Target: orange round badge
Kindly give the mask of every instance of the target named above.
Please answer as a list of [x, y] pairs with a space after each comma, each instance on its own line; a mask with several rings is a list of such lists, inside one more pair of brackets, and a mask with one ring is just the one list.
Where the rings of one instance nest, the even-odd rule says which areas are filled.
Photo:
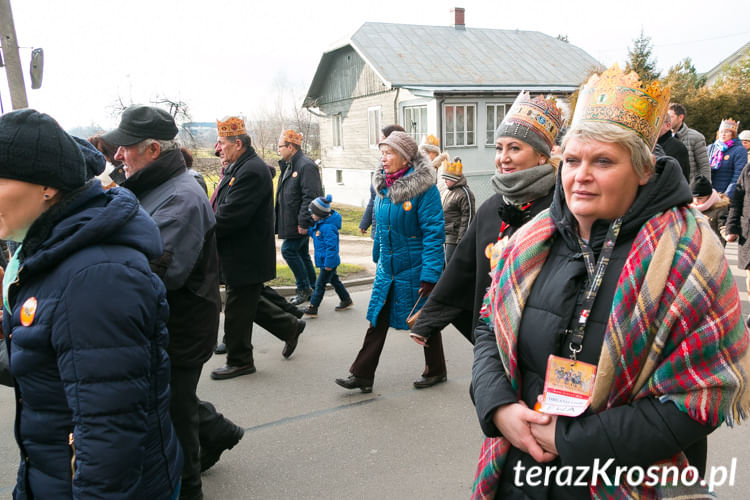
[[296, 171], [292, 173], [292, 177], [295, 178], [298, 176], [298, 171], [297, 173]]
[[320, 231], [316, 231], [315, 235], [316, 237], [320, 237], [321, 234]]
[[494, 245], [495, 244], [491, 242], [490, 244], [489, 242], [485, 249], [485, 255], [489, 260], [492, 256], [492, 250]]
[[33, 322], [37, 308], [37, 300], [35, 297], [31, 297], [25, 301], [22, 307], [20, 315], [21, 324], [24, 326], [30, 326]]
[[409, 201], [405, 201], [402, 206], [405, 211], [410, 211], [412, 208], [412, 203]]

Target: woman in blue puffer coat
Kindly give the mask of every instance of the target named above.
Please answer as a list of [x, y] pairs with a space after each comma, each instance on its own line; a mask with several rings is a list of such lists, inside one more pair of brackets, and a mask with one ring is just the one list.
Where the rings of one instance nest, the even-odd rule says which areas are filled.
[[0, 238], [22, 243], [7, 266], [3, 284], [3, 325], [17, 400], [15, 434], [21, 457], [13, 499], [58, 499], [77, 498], [173, 500], [179, 493], [182, 455], [169, 415], [169, 361], [166, 353], [168, 309], [164, 284], [150, 269], [148, 261], [162, 254], [160, 232], [129, 191], [117, 187], [104, 192], [98, 179], [88, 181], [83, 157], [73, 139], [50, 116], [27, 109], [0, 116]]
[[[375, 225], [373, 256], [377, 269], [367, 315], [370, 324], [361, 349], [350, 369], [350, 377], [336, 380], [337, 384], [348, 389], [358, 388], [363, 392], [371, 392], [376, 369], [389, 327], [408, 330], [406, 320], [416, 303], [415, 312], [425, 303], [423, 299], [417, 304], [418, 298], [427, 296], [441, 275], [444, 259], [444, 223], [440, 196], [435, 183], [435, 172], [426, 156], [419, 152], [416, 142], [405, 132], [393, 132], [380, 143], [383, 169], [374, 175], [373, 184], [377, 194], [374, 205]], [[426, 367], [421, 380], [444, 380], [446, 371], [441, 341], [437, 341], [425, 348]]]

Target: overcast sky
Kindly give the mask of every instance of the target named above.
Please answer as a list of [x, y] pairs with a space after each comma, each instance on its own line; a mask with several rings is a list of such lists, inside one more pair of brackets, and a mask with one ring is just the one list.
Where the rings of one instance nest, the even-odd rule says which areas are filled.
[[[230, 114], [243, 113], [251, 118], [271, 101], [279, 81], [306, 91], [323, 52], [350, 36], [366, 21], [448, 26], [451, 6], [465, 7], [467, 27], [531, 30], [554, 36], [562, 34], [605, 65], [626, 61], [627, 51], [642, 30], [652, 41], [657, 65], [662, 71], [690, 56], [698, 72], [706, 72], [750, 40], [750, 2], [745, 0], [712, 6], [711, 2], [690, 0], [675, 2], [630, 0], [540, 1], [528, 2], [499, 0], [441, 1], [378, 0], [373, 2], [320, 0], [225, 0], [218, 2], [192, 0], [10, 0], [25, 72], [32, 47], [43, 47], [46, 56], [42, 89], [27, 91], [30, 106], [53, 115], [66, 128], [96, 124], [109, 128], [118, 122], [111, 114], [111, 106], [119, 97], [128, 102], [146, 102], [159, 94], [187, 102], [196, 121], [209, 121]], [[10, 110], [10, 94], [4, 77], [0, 81], [0, 95], [6, 112]]]

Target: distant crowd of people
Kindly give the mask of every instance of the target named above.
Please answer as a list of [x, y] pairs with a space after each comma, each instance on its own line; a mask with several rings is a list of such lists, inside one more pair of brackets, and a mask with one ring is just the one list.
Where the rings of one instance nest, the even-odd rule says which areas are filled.
[[[495, 171], [490, 182], [494, 194], [477, 207], [460, 158], [450, 158], [433, 134], [419, 144], [397, 124], [383, 128], [368, 204], [359, 226], [363, 236], [370, 229], [376, 271], [366, 315], [369, 326], [346, 376], [334, 380], [341, 387], [370, 393], [389, 328], [407, 330], [424, 352], [425, 366], [413, 388], [425, 389], [448, 381], [441, 331], [452, 323], [474, 347], [470, 394], [484, 439], [471, 496], [477, 499], [665, 498], [674, 493], [700, 499], [707, 487], [682, 473], [679, 487], [623, 481], [612, 489], [588, 476], [584, 485], [519, 482], [516, 470], [539, 467], [544, 478], [565, 467], [591, 466], [598, 458], [625, 467], [672, 467], [705, 475], [707, 436], [721, 424], [739, 422], [750, 412], [748, 333], [724, 251], [727, 242], [737, 242], [750, 289], [750, 172], [747, 165], [750, 133], [729, 117], [721, 122], [713, 144], [685, 124], [685, 107], [669, 101], [669, 89], [646, 88], [615, 66], [583, 84], [569, 125], [554, 98], [520, 93], [495, 132]], [[302, 152], [303, 135], [291, 129], [280, 132], [278, 173], [256, 153], [242, 119], [233, 115], [217, 121], [215, 152], [222, 166], [220, 179], [210, 197], [204, 178], [192, 169], [192, 155], [175, 140], [178, 130], [172, 115], [157, 107], [136, 105], [123, 111], [118, 128], [85, 140], [69, 136], [51, 116], [27, 108], [0, 116], [0, 237], [4, 262], [0, 382], [16, 388], [16, 438], [21, 456], [14, 498], [111, 498], [202, 499], [201, 474], [241, 440], [245, 432], [195, 393], [205, 362], [214, 354], [226, 354], [226, 362], [209, 375], [218, 381], [254, 374], [253, 325], [258, 324], [283, 342], [282, 358], [292, 357], [309, 318], [317, 317], [329, 283], [338, 298], [335, 313], [350, 309], [354, 300], [339, 276], [341, 219], [330, 194], [325, 195], [317, 165]], [[282, 239], [281, 253], [295, 277], [296, 294], [289, 302], [266, 284], [276, 276], [276, 238]], [[221, 310], [225, 315], [222, 339], [218, 336]]]

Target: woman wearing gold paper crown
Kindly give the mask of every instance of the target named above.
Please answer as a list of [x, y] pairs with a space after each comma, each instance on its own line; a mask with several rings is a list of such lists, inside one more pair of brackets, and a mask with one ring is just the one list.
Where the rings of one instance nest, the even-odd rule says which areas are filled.
[[[643, 90], [636, 74], [623, 75], [616, 65], [600, 76], [594, 75], [582, 89], [571, 128], [562, 142], [563, 159], [552, 205], [516, 232], [500, 255], [483, 308], [484, 321], [477, 329], [472, 381], [474, 401], [482, 430], [486, 435], [475, 478], [473, 498], [527, 499], [640, 498], [707, 498], [705, 486], [671, 486], [628, 484], [624, 473], [618, 485], [613, 482], [616, 466], [648, 468], [657, 464], [700, 473], [705, 469], [707, 435], [723, 422], [734, 423], [747, 415], [750, 399], [746, 387], [748, 335], [741, 320], [738, 292], [719, 243], [705, 219], [689, 206], [691, 194], [677, 161], [665, 156], [654, 162], [651, 153], [670, 94], [656, 83]], [[596, 464], [606, 468], [607, 482], [591, 473]], [[541, 466], [543, 482], [526, 474], [533, 466]], [[574, 469], [576, 474], [555, 474], [562, 466]], [[687, 472], [681, 476], [689, 482], [694, 476]]]
[[725, 194], [731, 199], [733, 195], [737, 181], [743, 168], [747, 162], [747, 151], [737, 137], [739, 123], [729, 118], [722, 121], [719, 128], [716, 141], [708, 147], [708, 154], [711, 171], [711, 180], [713, 188], [719, 192]]
[[450, 162], [450, 157], [448, 152], [440, 152], [439, 139], [435, 136], [431, 134], [425, 137], [419, 148], [419, 151], [427, 155], [435, 171], [436, 179], [436, 184], [440, 193], [441, 199], [445, 196], [447, 188], [442, 176], [446, 167]]
[[434, 344], [439, 340], [440, 331], [452, 322], [469, 341], [473, 343], [473, 332], [483, 297], [490, 283], [490, 260], [493, 248], [501, 246], [520, 227], [551, 204], [555, 179], [555, 169], [549, 162], [551, 149], [563, 122], [561, 113], [554, 100], [538, 96], [532, 99], [529, 93], [521, 92], [495, 132], [495, 172], [491, 182], [495, 193], [478, 208], [476, 215], [463, 236], [434, 291], [430, 296], [412, 330], [418, 341]]

